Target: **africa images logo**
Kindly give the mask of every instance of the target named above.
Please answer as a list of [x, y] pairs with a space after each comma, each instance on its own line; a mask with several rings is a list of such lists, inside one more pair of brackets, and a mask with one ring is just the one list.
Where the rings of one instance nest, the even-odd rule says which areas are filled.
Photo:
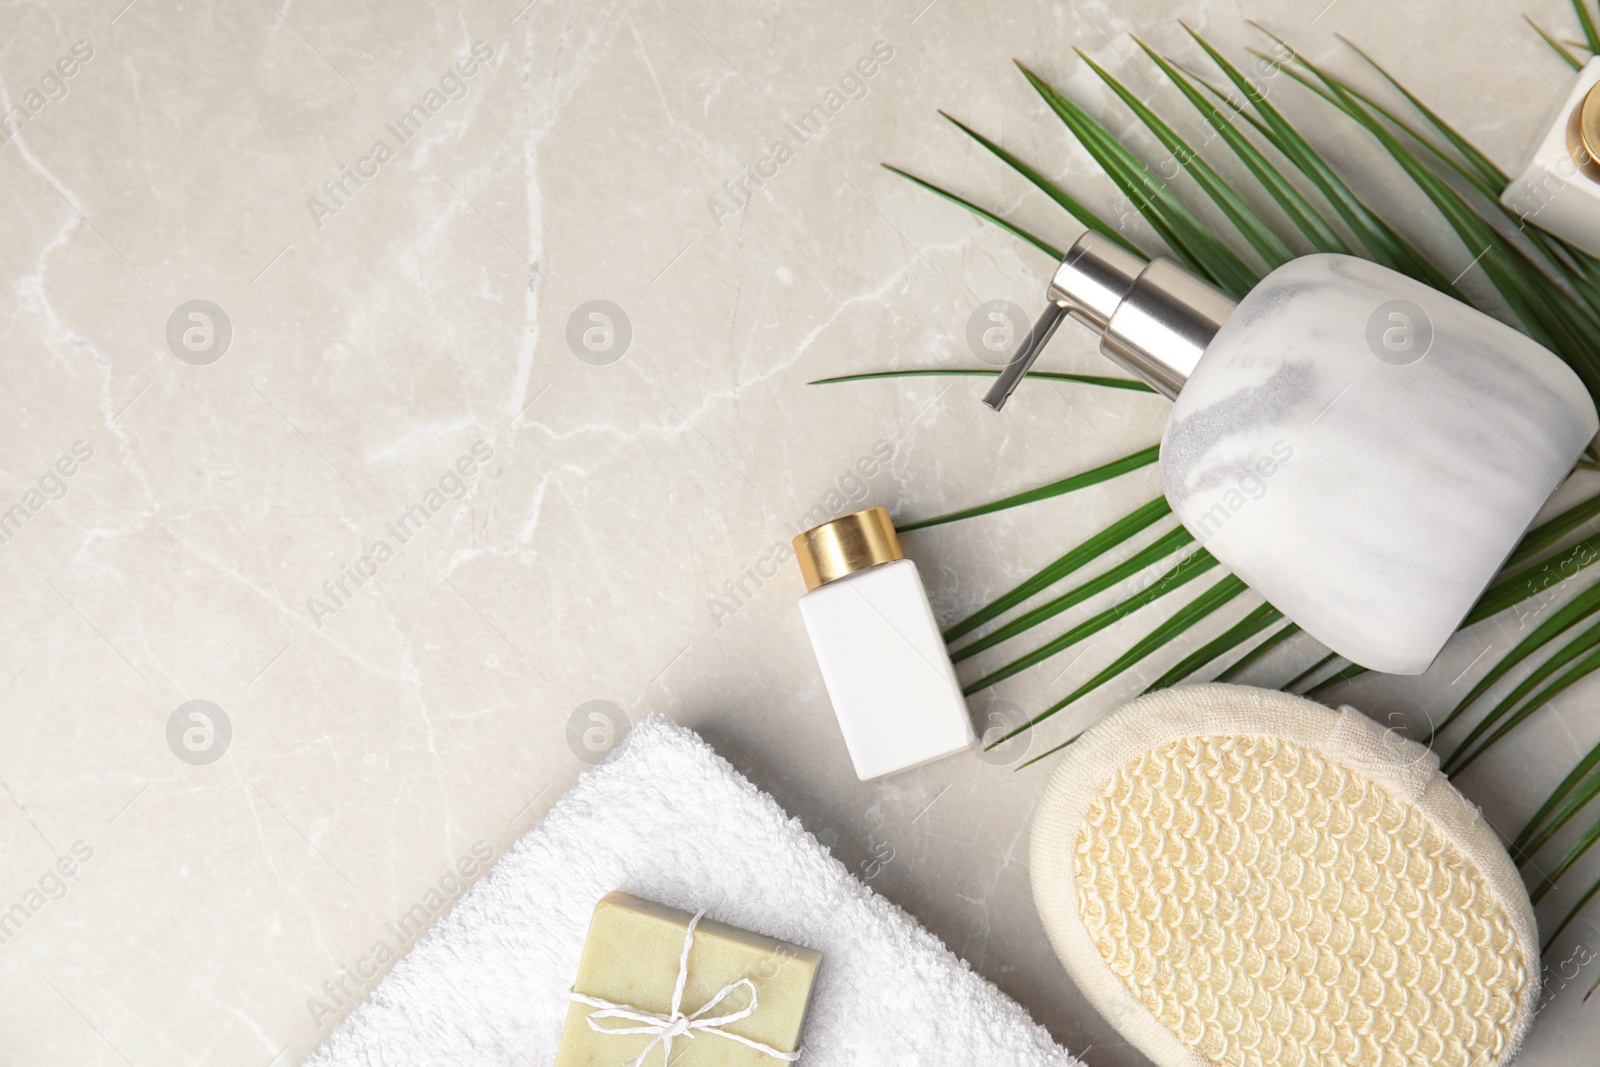
[[468, 55], [446, 70], [437, 80], [437, 87], [431, 87], [414, 103], [384, 126], [385, 131], [395, 142], [393, 147], [385, 137], [376, 139], [366, 154], [358, 158], [353, 165], [340, 164], [338, 176], [323, 182], [320, 190], [322, 197], [307, 197], [306, 206], [317, 229], [322, 229], [326, 218], [338, 214], [367, 183], [377, 178], [382, 167], [396, 158], [396, 149], [416, 138], [425, 124], [448, 104], [465, 98], [469, 90], [469, 82], [494, 56], [494, 48], [480, 40], [474, 42]]
[[[425, 528], [431, 519], [445, 508], [448, 501], [462, 501], [469, 491], [472, 479], [494, 456], [493, 447], [481, 438], [440, 475], [435, 487], [429, 487], [399, 515], [383, 524], [386, 531], [401, 548]], [[356, 591], [378, 576], [381, 566], [396, 556], [397, 550], [381, 537], [372, 539], [354, 560], [340, 564], [337, 575], [321, 584], [323, 598], [307, 597], [307, 611], [313, 624], [320, 629], [325, 619], [335, 614], [354, 598]]]
[[744, 168], [734, 179], [723, 182], [720, 193], [707, 197], [707, 207], [715, 227], [720, 229], [727, 218], [737, 215], [755, 199], [755, 192], [777, 177], [782, 167], [795, 159], [800, 149], [823, 133], [830, 123], [850, 102], [864, 99], [869, 93], [869, 80], [893, 59], [897, 52], [888, 41], [880, 40], [873, 44], [870, 54], [861, 56], [839, 79], [836, 85], [826, 89], [819, 100], [796, 118], [784, 121], [783, 128], [787, 136], [776, 137], [762, 158]]

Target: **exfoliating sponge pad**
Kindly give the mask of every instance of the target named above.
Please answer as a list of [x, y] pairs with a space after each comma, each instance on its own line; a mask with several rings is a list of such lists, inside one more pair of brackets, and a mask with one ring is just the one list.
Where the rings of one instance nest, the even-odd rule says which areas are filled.
[[1032, 832], [1031, 871], [1035, 901], [1055, 950], [1086, 997], [1159, 1067], [1442, 1067], [1496, 1067], [1511, 1061], [1536, 1012], [1540, 972], [1537, 934], [1527, 893], [1500, 841], [1473, 806], [1439, 773], [1435, 755], [1348, 707], [1336, 710], [1280, 692], [1225, 685], [1197, 685], [1152, 693], [1113, 713], [1071, 744], [1038, 809]]

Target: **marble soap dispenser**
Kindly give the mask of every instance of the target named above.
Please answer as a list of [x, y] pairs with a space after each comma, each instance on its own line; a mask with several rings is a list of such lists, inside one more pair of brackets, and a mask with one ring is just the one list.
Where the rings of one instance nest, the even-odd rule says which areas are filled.
[[1539, 127], [1535, 140], [1499, 199], [1522, 219], [1593, 255], [1600, 255], [1600, 57], [1595, 57], [1580, 70], [1566, 96]]
[[1238, 303], [1166, 258], [1147, 263], [1091, 232], [1075, 243], [1051, 279], [1047, 309], [985, 400], [998, 411], [1062, 318], [1072, 317], [1101, 333], [1101, 352], [1174, 401], [1159, 453], [1163, 488], [1178, 517], [1206, 549], [1306, 632], [1358, 665], [1390, 674], [1417, 674], [1427, 669], [1597, 430], [1596, 409], [1582, 381], [1562, 360], [1518, 331], [1421, 283], [1365, 260], [1334, 254], [1305, 255], [1274, 270]]

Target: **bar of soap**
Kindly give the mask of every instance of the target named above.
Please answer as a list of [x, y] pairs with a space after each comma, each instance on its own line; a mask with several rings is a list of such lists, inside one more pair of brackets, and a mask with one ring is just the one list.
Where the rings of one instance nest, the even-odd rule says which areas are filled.
[[[758, 1009], [749, 1017], [723, 1025], [725, 1031], [790, 1054], [799, 1048], [799, 1038], [821, 953], [703, 918], [695, 929], [680, 1012], [691, 1016], [729, 984], [748, 978], [758, 990]], [[614, 890], [596, 904], [573, 991], [650, 1013], [668, 1015], [691, 914]], [[571, 1004], [553, 1067], [614, 1067], [633, 1062], [653, 1040], [649, 1034], [607, 1034], [592, 1029], [588, 1016], [599, 1009], [576, 1001]], [[676, 1036], [672, 1046], [672, 1067], [784, 1067], [785, 1061], [715, 1033], [694, 1030], [696, 1037]], [[733, 1014], [749, 1004], [748, 990], [741, 987], [708, 1012], [705, 1017]], [[658, 1043], [641, 1067], [658, 1067], [664, 1056]], [[625, 1019], [599, 1019], [599, 1026], [628, 1028], [638, 1025]]]

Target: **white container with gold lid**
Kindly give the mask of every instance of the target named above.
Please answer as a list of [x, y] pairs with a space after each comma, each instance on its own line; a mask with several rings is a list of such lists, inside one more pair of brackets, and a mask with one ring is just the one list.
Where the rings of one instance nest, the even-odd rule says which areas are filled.
[[833, 520], [800, 534], [792, 542], [809, 592], [800, 601], [800, 610], [856, 772], [861, 781], [888, 775], [967, 749], [975, 741], [966, 704], [915, 563], [905, 557], [886, 509], [873, 508]]
[[1576, 76], [1563, 100], [1539, 128], [1538, 134], [1500, 198], [1503, 205], [1515, 212], [1523, 223], [1530, 223], [1592, 255], [1600, 255], [1600, 56], [1590, 60]]

